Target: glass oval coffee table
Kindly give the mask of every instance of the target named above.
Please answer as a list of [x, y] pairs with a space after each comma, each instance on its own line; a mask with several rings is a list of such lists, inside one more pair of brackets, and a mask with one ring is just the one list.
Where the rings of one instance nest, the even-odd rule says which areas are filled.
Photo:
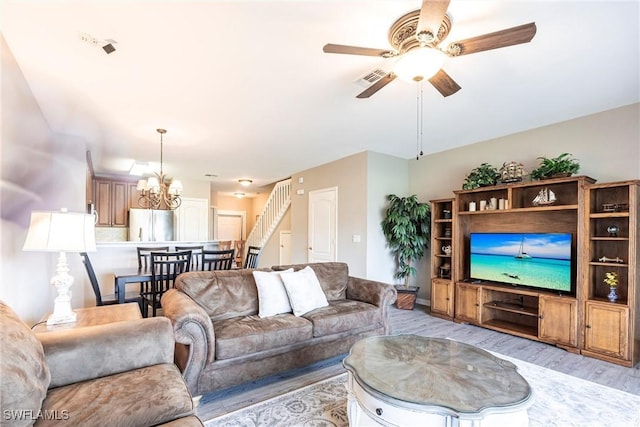
[[528, 426], [527, 408], [533, 403], [533, 393], [529, 384], [517, 371], [517, 367], [513, 363], [499, 358], [484, 350], [458, 341], [409, 335], [367, 337], [354, 344], [343, 363], [349, 374], [347, 383], [348, 395], [347, 408], [350, 426], [373, 425], [386, 425], [409, 426], [415, 425], [444, 426]]

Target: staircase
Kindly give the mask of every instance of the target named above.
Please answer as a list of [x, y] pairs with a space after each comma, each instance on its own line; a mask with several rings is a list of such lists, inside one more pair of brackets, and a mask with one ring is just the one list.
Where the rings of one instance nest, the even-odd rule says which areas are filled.
[[272, 235], [274, 231], [289, 207], [291, 202], [291, 178], [277, 183], [271, 193], [264, 208], [249, 235], [247, 238], [246, 248], [251, 246], [263, 247]]

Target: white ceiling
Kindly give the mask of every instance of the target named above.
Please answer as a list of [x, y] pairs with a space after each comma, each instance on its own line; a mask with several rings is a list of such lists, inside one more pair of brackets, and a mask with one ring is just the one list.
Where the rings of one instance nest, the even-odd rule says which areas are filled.
[[[390, 71], [393, 59], [322, 53], [326, 42], [388, 49], [387, 30], [398, 17], [421, 6], [421, 0], [353, 1], [22, 1], [2, 0], [0, 7], [0, 28], [53, 132], [85, 138], [90, 148], [96, 173], [126, 173], [134, 160], [159, 162], [159, 136], [154, 129], [167, 128], [164, 145], [164, 171], [183, 179], [206, 180], [207, 172], [218, 176], [211, 179], [220, 189], [233, 190], [238, 178], [252, 177], [255, 187], [282, 179], [294, 173], [368, 149], [406, 159], [416, 156], [416, 85], [396, 80], [367, 100], [354, 98], [363, 88], [354, 81], [378, 66]], [[449, 59], [443, 68], [463, 87], [458, 93], [444, 99], [430, 84], [424, 87], [424, 153], [429, 154], [629, 104], [639, 102], [639, 1], [480, 1], [452, 0], [449, 9], [453, 22], [448, 42], [531, 22], [537, 23], [537, 34], [531, 43]], [[82, 32], [101, 40], [113, 39], [117, 50], [111, 54], [79, 40]]]

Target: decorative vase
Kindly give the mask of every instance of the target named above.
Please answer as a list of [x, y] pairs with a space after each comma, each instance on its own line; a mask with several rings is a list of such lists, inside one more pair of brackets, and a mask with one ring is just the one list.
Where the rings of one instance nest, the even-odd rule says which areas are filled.
[[614, 301], [618, 300], [618, 296], [616, 290], [617, 292], [617, 287], [613, 286], [611, 288], [610, 286], [610, 291], [608, 295], [608, 296], [609, 301], [616, 302]]

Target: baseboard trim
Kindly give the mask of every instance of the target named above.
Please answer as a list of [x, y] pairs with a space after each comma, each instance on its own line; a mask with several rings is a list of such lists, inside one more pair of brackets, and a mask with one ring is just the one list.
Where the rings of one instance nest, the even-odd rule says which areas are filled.
[[430, 306], [430, 300], [421, 298], [417, 298], [415, 303], [419, 305]]

